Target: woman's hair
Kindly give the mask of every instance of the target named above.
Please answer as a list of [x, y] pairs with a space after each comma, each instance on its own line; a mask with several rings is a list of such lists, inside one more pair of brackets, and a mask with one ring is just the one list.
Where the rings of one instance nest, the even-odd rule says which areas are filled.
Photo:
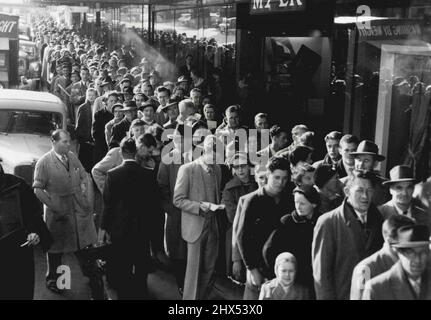
[[293, 170], [292, 171], [292, 175], [291, 180], [296, 184], [294, 185], [298, 185], [301, 183], [302, 179], [306, 173], [314, 173], [316, 169], [317, 168], [315, 168], [307, 163], [308, 164], [301, 165], [296, 168]]
[[293, 190], [293, 194], [298, 193], [303, 195], [311, 204], [316, 204], [314, 205], [318, 206], [322, 203], [321, 202], [320, 196], [317, 190], [312, 186], [304, 186], [302, 187], [297, 187]]

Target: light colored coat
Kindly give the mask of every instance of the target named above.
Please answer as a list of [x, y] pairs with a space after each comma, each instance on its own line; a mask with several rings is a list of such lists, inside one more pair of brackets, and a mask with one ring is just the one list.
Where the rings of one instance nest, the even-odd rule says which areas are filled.
[[[205, 217], [199, 215], [200, 209], [200, 202], [205, 202], [207, 200], [204, 183], [203, 170], [204, 170], [199, 162], [201, 158], [187, 164], [182, 165], [179, 169], [176, 183], [174, 191], [174, 197], [173, 202], [175, 206], [182, 210], [182, 219], [181, 224], [182, 236], [184, 240], [190, 243], [193, 243], [197, 241], [202, 233], [205, 220]], [[221, 169], [217, 164], [214, 169], [218, 185], [218, 190], [220, 190], [221, 178]], [[220, 203], [220, 191], [217, 195], [217, 203]]]
[[429, 269], [422, 275], [421, 288], [421, 293], [419, 299], [415, 295], [411, 286], [403, 269], [400, 261], [398, 261], [392, 268], [384, 273], [377, 276], [366, 283], [362, 300], [426, 300], [431, 300], [431, 270]]
[[102, 194], [103, 194], [104, 187], [108, 171], [122, 164], [123, 160], [119, 147], [110, 149], [105, 157], [94, 166], [91, 172], [96, 185]]
[[381, 231], [383, 220], [380, 213], [373, 205], [369, 208], [367, 216], [368, 222], [367, 224], [370, 234], [367, 240], [364, 234], [351, 206], [345, 200], [341, 206], [319, 217], [314, 230], [312, 249], [313, 274], [317, 300], [348, 300], [350, 296], [350, 288], [353, 270], [360, 261], [379, 250], [383, 244], [383, 239]]
[[387, 271], [398, 261], [398, 257], [390, 251], [389, 244], [385, 243], [382, 249], [370, 256], [361, 261], [354, 269], [352, 278], [350, 296], [350, 300], [361, 300], [362, 298], [365, 282]]
[[267, 282], [262, 285], [260, 293], [259, 300], [309, 300], [309, 294], [307, 289], [299, 284], [292, 284], [286, 292], [280, 284], [276, 278]]
[[93, 220], [91, 200], [88, 197], [88, 192], [84, 193], [81, 186], [83, 183], [88, 190], [88, 178], [84, 168], [76, 156], [71, 152], [68, 153], [69, 165], [69, 172], [57, 157], [52, 149], [39, 159], [35, 167], [33, 188], [39, 188], [45, 191], [49, 195], [52, 204], [51, 208], [44, 204], [44, 219], [53, 238], [54, 242], [49, 251], [51, 253], [60, 253], [75, 252], [89, 245], [96, 243], [97, 239], [95, 225]]

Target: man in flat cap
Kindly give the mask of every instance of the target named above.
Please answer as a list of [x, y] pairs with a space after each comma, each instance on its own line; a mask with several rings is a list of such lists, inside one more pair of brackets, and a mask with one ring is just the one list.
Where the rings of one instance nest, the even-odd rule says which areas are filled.
[[112, 131], [112, 135], [110, 145], [110, 147], [114, 147], [119, 146], [119, 144], [124, 137], [126, 137], [128, 131], [133, 120], [137, 118], [137, 112], [138, 110], [135, 101], [131, 100], [123, 102], [123, 108], [118, 110], [120, 112], [124, 112], [124, 118], [117, 124], [113, 126]]
[[428, 227], [423, 225], [411, 225], [403, 227], [398, 230], [398, 242], [392, 245], [397, 253], [399, 260], [390, 270], [372, 279], [366, 283], [362, 300], [431, 300], [431, 285], [430, 262], [429, 258], [430, 254], [430, 232]]

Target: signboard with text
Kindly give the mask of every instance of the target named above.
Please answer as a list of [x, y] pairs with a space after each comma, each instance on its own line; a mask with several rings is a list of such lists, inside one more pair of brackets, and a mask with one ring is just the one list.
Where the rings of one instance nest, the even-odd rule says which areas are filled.
[[11, 15], [5, 14], [0, 13], [0, 37], [3, 37], [11, 39], [18, 39], [18, 22], [19, 18], [20, 17]]
[[361, 41], [378, 40], [401, 39], [420, 39], [422, 35], [422, 26], [421, 21], [415, 20], [380, 20], [376, 21], [372, 21], [370, 27], [366, 29], [358, 29], [359, 39]]
[[250, 10], [250, 14], [260, 14], [281, 13], [288, 12], [305, 11], [306, 7], [306, 0], [251, 0]]

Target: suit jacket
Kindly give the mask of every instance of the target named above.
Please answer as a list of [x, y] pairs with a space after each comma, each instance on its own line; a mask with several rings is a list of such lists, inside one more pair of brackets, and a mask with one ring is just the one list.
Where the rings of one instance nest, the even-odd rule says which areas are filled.
[[[423, 224], [429, 226], [427, 227], [431, 227], [430, 218], [430, 217], [426, 209], [424, 209], [412, 203], [411, 208], [411, 218], [412, 218], [419, 224]], [[390, 217], [390, 216], [399, 214], [395, 207], [395, 206], [391, 200], [384, 204], [379, 207], [379, 211], [380, 211], [384, 220], [385, 220]]]
[[362, 300], [431, 300], [431, 270], [428, 268], [422, 276], [420, 296], [417, 298], [408, 280], [405, 272], [402, 267], [401, 262], [398, 261], [397, 263], [393, 265], [391, 269], [377, 276], [366, 283], [363, 295]]
[[92, 123], [91, 102], [87, 101], [78, 107], [76, 126], [75, 130], [78, 141], [81, 143], [92, 141], [91, 131]]
[[[200, 157], [198, 159], [190, 163], [182, 165], [179, 169], [175, 186], [173, 203], [177, 207], [182, 210], [181, 230], [183, 239], [190, 243], [193, 243], [197, 241], [202, 233], [205, 220], [205, 217], [199, 215], [200, 211], [200, 201], [207, 201], [207, 197], [205, 193], [204, 179], [203, 175], [205, 171], [200, 163]], [[217, 165], [214, 166], [214, 171], [218, 185], [216, 187], [219, 191], [217, 194], [217, 203], [220, 203], [221, 183], [222, 174], [221, 173], [221, 168]]]
[[350, 300], [361, 300], [362, 298], [365, 282], [387, 271], [398, 261], [398, 257], [390, 251], [389, 244], [385, 243], [382, 249], [370, 256], [361, 261], [354, 269], [352, 278], [350, 296]]
[[317, 300], [348, 300], [350, 296], [350, 287], [354, 268], [360, 261], [377, 251], [383, 246], [383, 239], [381, 231], [383, 220], [380, 213], [372, 204], [368, 211], [366, 228], [370, 236], [366, 236], [367, 231], [363, 229], [353, 209], [345, 200], [341, 206], [319, 217], [314, 230], [312, 248], [313, 274]]
[[125, 161], [119, 166], [109, 171], [107, 177], [103, 194], [104, 206], [101, 222], [101, 228], [105, 230], [110, 234], [112, 243], [129, 244], [135, 247], [138, 242], [139, 247], [143, 249], [139, 254], [142, 254], [149, 258], [150, 252], [150, 243], [155, 252], [159, 251], [163, 246], [160, 235], [163, 235], [163, 224], [159, 223], [164, 216], [161, 206], [161, 194], [153, 172], [142, 167], [134, 161]]

